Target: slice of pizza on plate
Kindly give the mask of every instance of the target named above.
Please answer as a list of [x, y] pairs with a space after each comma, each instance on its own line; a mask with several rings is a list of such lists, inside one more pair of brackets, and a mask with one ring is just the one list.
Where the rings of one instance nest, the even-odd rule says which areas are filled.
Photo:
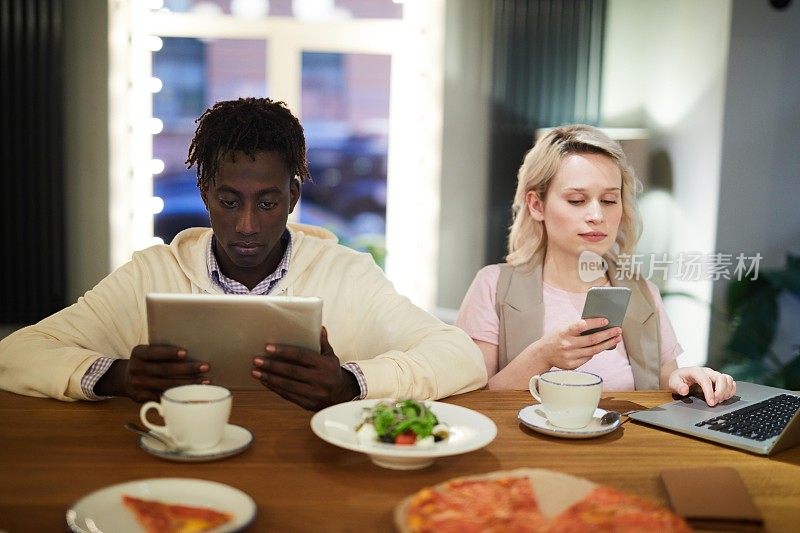
[[149, 533], [197, 533], [209, 531], [228, 523], [233, 519], [233, 515], [208, 508], [174, 504], [170, 504], [154, 500], [142, 499], [123, 494], [122, 499], [124, 505], [132, 511], [140, 525]]

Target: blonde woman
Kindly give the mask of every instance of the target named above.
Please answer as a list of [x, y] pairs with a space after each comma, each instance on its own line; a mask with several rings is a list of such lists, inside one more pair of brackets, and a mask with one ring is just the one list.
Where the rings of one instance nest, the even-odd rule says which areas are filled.
[[[527, 389], [529, 378], [552, 368], [579, 369], [601, 375], [605, 390], [668, 389], [685, 396], [693, 384], [699, 385], [709, 406], [730, 398], [737, 390], [732, 377], [705, 367], [678, 368], [677, 357], [682, 352], [655, 285], [645, 280], [617, 274], [615, 259], [620, 253], [632, 253], [641, 230], [635, 205], [637, 181], [619, 145], [598, 129], [581, 124], [552, 129], [526, 155], [518, 174], [518, 184], [513, 205], [514, 218], [509, 237], [507, 263], [487, 266], [477, 274], [462, 303], [457, 324], [471, 336], [483, 353], [489, 377], [489, 389]], [[582, 331], [606, 325], [605, 318], [580, 319], [581, 312], [590, 286], [622, 285], [631, 289], [631, 298], [623, 326], [583, 336]], [[609, 269], [597, 279], [587, 281], [579, 273], [579, 257], [591, 251], [604, 259]]]

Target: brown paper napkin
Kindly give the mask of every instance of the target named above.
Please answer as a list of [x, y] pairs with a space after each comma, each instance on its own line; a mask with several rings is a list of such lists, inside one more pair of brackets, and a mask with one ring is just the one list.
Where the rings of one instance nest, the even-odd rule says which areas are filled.
[[695, 529], [722, 531], [763, 531], [763, 520], [739, 474], [735, 469], [727, 467], [709, 467], [666, 470], [661, 473], [673, 510]]

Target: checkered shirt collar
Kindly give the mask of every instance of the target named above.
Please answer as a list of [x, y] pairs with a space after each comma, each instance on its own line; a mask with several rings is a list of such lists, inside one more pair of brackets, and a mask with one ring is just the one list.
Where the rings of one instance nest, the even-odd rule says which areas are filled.
[[209, 275], [213, 283], [222, 289], [225, 294], [256, 295], [264, 295], [269, 293], [285, 275], [288, 271], [292, 248], [292, 240], [291, 233], [286, 229], [280, 239], [286, 243], [285, 252], [275, 271], [266, 277], [253, 288], [253, 290], [248, 290], [246, 286], [224, 275], [221, 271], [214, 252], [214, 246], [216, 241], [216, 237], [212, 235], [207, 253], [207, 264]]

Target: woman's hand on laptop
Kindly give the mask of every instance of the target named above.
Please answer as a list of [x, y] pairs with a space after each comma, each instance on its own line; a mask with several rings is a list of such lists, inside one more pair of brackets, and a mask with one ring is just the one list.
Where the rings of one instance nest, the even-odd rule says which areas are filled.
[[707, 367], [696, 367], [677, 368], [669, 374], [669, 387], [671, 391], [682, 396], [688, 395], [693, 385], [699, 386], [702, 390], [704, 399], [709, 406], [714, 406], [732, 397], [736, 391], [736, 383], [730, 375], [722, 373]]
[[327, 331], [323, 326], [320, 336], [321, 353], [295, 346], [271, 344], [265, 346], [265, 355], [254, 357], [252, 375], [264, 385], [284, 398], [309, 410], [316, 411], [331, 405], [351, 400], [360, 393], [358, 382], [351, 372], [341, 367], [341, 363], [327, 339]]
[[173, 346], [157, 345], [138, 345], [132, 349], [130, 359], [117, 359], [95, 387], [95, 393], [105, 396], [126, 396], [136, 401], [159, 401], [161, 393], [168, 388], [187, 384], [202, 383], [210, 383], [208, 377], [202, 375], [210, 369], [208, 363], [189, 360], [185, 349]]

